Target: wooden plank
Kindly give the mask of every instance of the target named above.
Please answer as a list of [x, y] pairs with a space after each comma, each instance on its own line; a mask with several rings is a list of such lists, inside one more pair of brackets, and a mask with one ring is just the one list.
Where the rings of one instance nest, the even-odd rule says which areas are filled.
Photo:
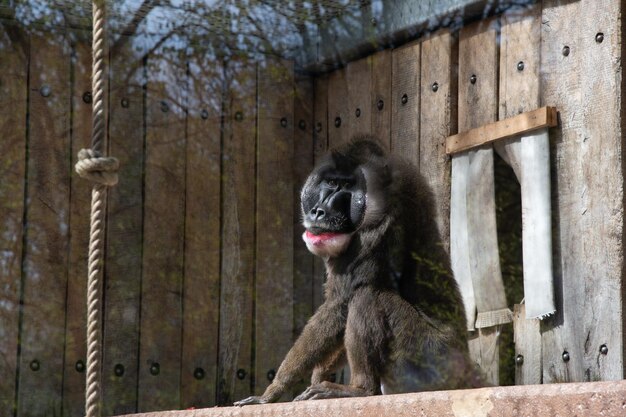
[[[293, 188], [294, 94], [293, 62], [268, 58], [258, 68], [258, 134], [257, 143], [256, 232], [255, 365], [255, 394], [260, 395], [270, 383], [293, 342], [293, 211]], [[276, 201], [284, 202], [286, 210], [277, 210]]]
[[183, 303], [183, 326], [181, 384], [181, 408], [200, 408], [215, 405], [217, 368], [220, 268], [220, 238], [219, 234], [221, 217], [220, 207], [221, 145], [221, 128], [223, 81], [223, 67], [217, 60], [202, 55], [190, 57], [187, 132], [186, 202], [185, 223], [185, 253]]
[[[543, 4], [542, 21], [551, 21], [551, 25], [542, 24], [542, 103], [549, 102], [559, 108], [562, 125], [551, 132], [556, 173], [554, 182], [557, 198], [554, 205], [556, 233], [555, 246], [555, 282], [557, 314], [544, 325], [542, 329], [543, 382], [580, 381], [623, 378], [623, 327], [614, 323], [623, 323], [623, 222], [622, 111], [621, 79], [615, 76], [621, 57], [621, 3], [614, 1], [589, 2], [583, 1], [566, 4], [545, 0]], [[569, 54], [563, 55], [564, 46], [569, 47]], [[570, 361], [563, 361], [565, 351]], [[606, 345], [605, 355], [600, 349]]]
[[251, 395], [251, 372], [253, 305], [252, 293], [254, 280], [255, 205], [256, 95], [256, 65], [241, 59], [228, 61], [226, 68], [227, 90], [223, 155], [222, 189], [224, 190], [222, 204], [222, 249], [218, 381], [217, 404], [222, 405], [231, 404], [235, 400]]
[[431, 187], [434, 194], [438, 228], [446, 250], [450, 249], [450, 178], [451, 162], [445, 151], [445, 138], [456, 131], [456, 92], [457, 88], [456, 67], [457, 40], [449, 31], [445, 30], [428, 39], [423, 40], [421, 54], [421, 77], [420, 96], [421, 100], [420, 127], [420, 140], [419, 161], [420, 171]]
[[18, 356], [19, 310], [21, 287], [21, 274], [23, 249], [24, 213], [26, 167], [25, 163], [26, 155], [27, 74], [28, 41], [26, 37], [15, 37], [16, 28], [2, 23], [0, 27], [0, 48], [3, 52], [0, 62], [0, 107], [11, 110], [0, 113], [0, 128], [4, 135], [0, 143], [0, 220], [0, 254], [0, 317], [0, 374], [5, 376], [0, 384], [0, 408], [12, 416], [15, 407], [16, 389], [15, 378], [17, 374]]
[[[85, 385], [86, 353], [87, 265], [89, 241], [91, 194], [92, 183], [81, 178], [72, 169], [70, 212], [70, 232], [69, 271], [68, 277], [65, 358], [63, 381], [63, 405], [64, 415], [73, 416], [83, 416], [85, 412]], [[85, 93], [91, 93], [91, 45], [82, 42], [73, 45], [72, 62], [73, 81], [71, 100], [72, 111], [71, 122], [71, 149], [72, 167], [76, 162], [79, 149], [90, 147], [92, 116], [92, 111], [90, 97], [84, 97]]]
[[542, 129], [557, 126], [557, 112], [555, 107], [546, 106], [535, 110], [530, 111], [502, 120], [495, 122], [467, 131], [448, 137], [446, 141], [446, 153], [452, 154], [479, 147], [499, 140], [530, 133]]
[[335, 147], [350, 140], [350, 128], [354, 115], [354, 111], [349, 108], [349, 90], [346, 69], [337, 69], [329, 75], [328, 80], [328, 139], [329, 147]]
[[541, 359], [541, 344], [540, 321], [537, 319], [526, 319], [525, 304], [516, 304], [514, 307], [514, 316], [513, 320], [514, 324], [515, 362], [515, 385], [541, 384], [542, 380]]
[[61, 408], [64, 346], [65, 340], [65, 318], [68, 254], [68, 237], [70, 190], [70, 139], [69, 135], [70, 109], [70, 60], [67, 53], [69, 46], [62, 35], [48, 33], [44, 36], [32, 35], [31, 40], [29, 79], [29, 115], [26, 232], [23, 266], [23, 300], [20, 338], [19, 379], [17, 416], [61, 415]]
[[[467, 173], [453, 171], [453, 177], [467, 175], [467, 223], [469, 264], [478, 314], [476, 326], [479, 327], [480, 314], [507, 308], [500, 270], [496, 228], [494, 188], [493, 167], [493, 150], [487, 146], [458, 157], [468, 159]], [[463, 28], [460, 32], [459, 55], [459, 130], [466, 130], [495, 121], [497, 104], [497, 76], [498, 72], [497, 49], [497, 35], [492, 20], [478, 22]], [[498, 344], [499, 328], [490, 326], [479, 330], [470, 339], [470, 354], [479, 364], [488, 381], [497, 385], [499, 359]]]
[[392, 86], [392, 52], [389, 48], [372, 55], [371, 103], [372, 114], [371, 119], [371, 134], [379, 138], [383, 145], [388, 149], [390, 148], [391, 138], [391, 106], [392, 94], [391, 90]]
[[420, 117], [420, 56], [421, 46], [419, 42], [414, 42], [392, 51], [392, 112], [391, 151], [399, 155], [403, 155], [417, 165], [420, 159], [419, 153]]
[[120, 160], [119, 176], [121, 181], [108, 191], [108, 203], [105, 281], [103, 355], [103, 415], [114, 415], [137, 412], [139, 331], [142, 255], [144, 144], [144, 68], [140, 56], [143, 51], [135, 51], [131, 43], [127, 42], [121, 47], [112, 51], [109, 68], [110, 87], [109, 98], [109, 154]]
[[180, 406], [181, 339], [182, 319], [182, 288], [183, 266], [185, 185], [185, 99], [186, 83], [184, 71], [169, 64], [167, 58], [158, 51], [148, 58], [147, 67], [146, 130], [145, 196], [143, 233], [144, 239], [141, 300], [138, 407], [139, 411], [175, 409]]
[[[328, 133], [331, 128], [329, 125], [328, 100], [328, 88], [329, 84], [327, 76], [321, 76], [315, 78], [314, 92], [315, 96], [314, 113], [315, 128], [314, 141], [314, 162], [318, 163], [321, 158], [326, 154], [328, 147], [329, 134]], [[322, 259], [318, 257], [314, 257], [313, 272], [313, 309], [315, 310], [323, 303], [324, 298], [325, 267]]]
[[350, 115], [348, 119], [348, 138], [351, 139], [358, 135], [371, 134], [372, 114], [372, 106], [371, 99], [372, 91], [371, 80], [373, 75], [372, 70], [372, 57], [366, 57], [356, 61], [349, 62], [346, 67], [346, 73], [348, 92], [348, 111]]

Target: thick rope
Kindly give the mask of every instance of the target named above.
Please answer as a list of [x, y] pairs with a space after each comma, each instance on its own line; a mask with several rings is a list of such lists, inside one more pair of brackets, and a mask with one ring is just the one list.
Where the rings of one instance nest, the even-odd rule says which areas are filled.
[[92, 113], [92, 142], [91, 149], [80, 151], [75, 169], [80, 176], [94, 182], [92, 195], [88, 265], [87, 316], [87, 361], [86, 384], [86, 417], [97, 417], [101, 416], [102, 380], [101, 362], [102, 354], [102, 279], [103, 251], [107, 186], [111, 186], [117, 183], [117, 171], [119, 164], [115, 158], [102, 157], [104, 147], [105, 129], [104, 101], [105, 69], [104, 57], [105, 53], [105, 7], [104, 0], [93, 0], [92, 81], [93, 108]]

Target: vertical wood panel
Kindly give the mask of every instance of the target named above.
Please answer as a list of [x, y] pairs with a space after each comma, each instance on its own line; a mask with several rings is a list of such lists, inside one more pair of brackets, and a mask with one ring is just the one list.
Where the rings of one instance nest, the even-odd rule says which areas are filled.
[[347, 72], [345, 68], [333, 71], [329, 76], [328, 81], [328, 143], [331, 148], [347, 142], [350, 138], [350, 128], [354, 115], [349, 106], [349, 93]]
[[380, 139], [380, 140], [389, 150], [391, 138], [391, 104], [392, 72], [392, 51], [389, 49], [375, 53], [372, 57], [371, 102], [371, 109], [372, 113], [371, 122], [371, 133]]
[[515, 380], [515, 385], [532, 384], [540, 384], [542, 371], [541, 368], [541, 344], [540, 323], [538, 319], [526, 319], [525, 304], [516, 304], [514, 310], [514, 325], [515, 361], [516, 365]]
[[183, 295], [183, 330], [181, 390], [182, 408], [197, 407], [215, 406], [218, 322], [219, 315], [220, 229], [221, 123], [223, 83], [223, 68], [214, 58], [208, 62], [199, 62], [192, 57], [189, 66], [189, 93], [188, 97], [186, 191], [184, 288]]
[[174, 409], [180, 407], [180, 394], [183, 262], [185, 183], [185, 128], [184, 95], [186, 90], [184, 66], [173, 67], [164, 56], [157, 53], [148, 58], [146, 140], [143, 272], [142, 276], [138, 405], [139, 411]]
[[349, 114], [348, 122], [348, 140], [353, 138], [355, 135], [370, 134], [372, 121], [372, 107], [371, 103], [372, 89], [371, 81], [372, 77], [372, 57], [368, 57], [348, 63], [346, 67], [346, 72], [348, 92], [348, 105], [347, 109]]
[[[258, 113], [256, 219], [256, 288], [255, 377], [255, 393], [262, 394], [271, 381], [280, 364], [293, 342], [293, 211], [293, 188], [294, 92], [293, 62], [267, 58], [258, 66]], [[277, 202], [288, 209], [280, 211]]]
[[[70, 213], [70, 243], [67, 303], [65, 358], [63, 381], [63, 404], [64, 416], [83, 416], [85, 411], [86, 330], [87, 260], [88, 256], [91, 191], [91, 182], [80, 178], [72, 169]], [[72, 167], [75, 163], [79, 149], [90, 147], [92, 110], [90, 102], [85, 102], [83, 95], [91, 90], [91, 45], [83, 42], [73, 45], [72, 58], [72, 68], [73, 80], [71, 100], [72, 124], [71, 151]]]
[[0, 386], [0, 408], [8, 414], [13, 412], [15, 396], [15, 378], [17, 370], [17, 361], [20, 291], [22, 258], [23, 218], [26, 168], [25, 164], [26, 142], [27, 84], [27, 68], [28, 41], [17, 31], [15, 27], [1, 23], [0, 31], [0, 108], [11, 110], [0, 113], [0, 130], [4, 133], [0, 145], [0, 220], [0, 285], [0, 370], [0, 375], [4, 376]]
[[256, 65], [240, 59], [229, 61], [226, 67], [227, 93], [223, 154], [222, 197], [222, 250], [219, 341], [218, 392], [217, 403], [221, 405], [230, 404], [234, 401], [251, 395], [252, 322], [252, 291], [254, 280], [255, 195], [256, 111]]
[[109, 129], [109, 154], [120, 160], [119, 176], [121, 181], [108, 192], [107, 240], [106, 253], [104, 315], [103, 400], [103, 415], [112, 415], [137, 412], [138, 358], [141, 274], [142, 265], [143, 201], [144, 143], [144, 67], [129, 41], [120, 48], [114, 49], [110, 58]]
[[65, 38], [57, 33], [44, 36], [33, 35], [31, 39], [29, 78], [30, 78], [27, 193], [26, 219], [27, 223], [24, 265], [23, 316], [20, 337], [21, 350], [18, 395], [18, 416], [61, 415], [63, 362], [65, 337], [65, 310], [67, 280], [70, 179], [70, 140], [69, 133], [70, 111], [70, 50]]
[[391, 151], [404, 156], [418, 166], [419, 162], [420, 108], [420, 50], [421, 46], [419, 42], [414, 42], [392, 51], [392, 112]]
[[456, 109], [457, 82], [456, 73], [456, 67], [457, 39], [448, 31], [444, 31], [422, 42], [421, 55], [421, 78], [420, 97], [421, 101], [420, 126], [420, 140], [419, 161], [420, 171], [432, 188], [434, 194], [438, 228], [447, 251], [449, 251], [450, 226], [449, 222], [450, 210], [450, 178], [451, 162], [445, 151], [445, 141], [446, 137], [456, 133], [457, 118]]

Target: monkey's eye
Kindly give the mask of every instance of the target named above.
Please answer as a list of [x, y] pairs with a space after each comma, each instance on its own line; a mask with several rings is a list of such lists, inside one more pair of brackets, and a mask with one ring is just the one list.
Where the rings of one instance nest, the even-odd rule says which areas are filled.
[[338, 185], [338, 181], [334, 179], [330, 179], [326, 180], [326, 182], [329, 187], [336, 188]]

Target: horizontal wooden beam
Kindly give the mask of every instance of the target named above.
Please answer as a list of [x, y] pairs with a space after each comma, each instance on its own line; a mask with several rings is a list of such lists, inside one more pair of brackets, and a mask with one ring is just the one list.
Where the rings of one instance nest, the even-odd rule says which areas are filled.
[[546, 106], [532, 111], [526, 112], [510, 118], [492, 123], [451, 136], [446, 139], [446, 154], [453, 154], [499, 140], [521, 135], [539, 129], [549, 127], [554, 127], [558, 125], [557, 115], [557, 111], [555, 107]]

